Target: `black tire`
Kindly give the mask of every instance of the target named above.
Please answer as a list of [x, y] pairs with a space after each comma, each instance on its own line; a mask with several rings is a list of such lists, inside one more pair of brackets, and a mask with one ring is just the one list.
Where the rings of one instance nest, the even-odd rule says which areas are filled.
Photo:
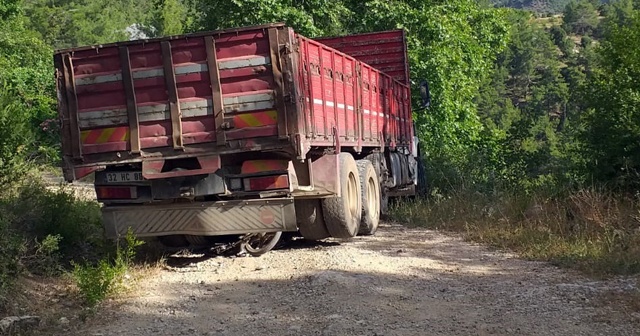
[[257, 247], [253, 247], [250, 242], [245, 242], [241, 244], [241, 250], [245, 251], [249, 254], [255, 257], [258, 257], [268, 252], [274, 248], [279, 241], [282, 234], [282, 231], [271, 233], [265, 233], [261, 234], [257, 239], [260, 239], [262, 244]]
[[416, 158], [417, 162], [417, 174], [418, 176], [416, 189], [416, 196], [424, 198], [428, 196], [428, 187], [426, 173], [426, 168], [424, 162], [421, 157]]
[[331, 236], [335, 238], [349, 239], [357, 235], [361, 218], [361, 196], [359, 176], [357, 166], [353, 157], [348, 153], [339, 153], [339, 180], [341, 191], [341, 197], [326, 198], [321, 201], [326, 227]]
[[361, 219], [358, 233], [361, 235], [373, 235], [376, 231], [379, 224], [380, 216], [381, 196], [379, 179], [375, 169], [371, 162], [368, 160], [358, 160], [357, 163], [358, 171], [360, 179], [361, 197]]
[[185, 236], [186, 240], [193, 246], [205, 246], [209, 245], [209, 241], [208, 241], [206, 236], [186, 235]]
[[380, 187], [380, 216], [388, 214], [389, 204], [389, 199], [387, 191], [383, 184], [386, 174], [386, 170], [384, 162], [384, 154], [380, 153], [374, 153], [366, 156], [365, 159], [371, 161], [377, 174]]
[[181, 248], [189, 246], [189, 240], [188, 242], [184, 235], [169, 235], [167, 236], [160, 236], [158, 237], [158, 241], [164, 246], [170, 248]]
[[390, 199], [386, 190], [384, 188], [381, 190], [380, 203], [380, 214], [383, 215], [388, 215], [389, 213], [389, 207]]
[[314, 241], [324, 239], [331, 236], [326, 227], [323, 216], [321, 202], [317, 199], [312, 199], [308, 200], [295, 200], [296, 221], [297, 220], [300, 233], [304, 239]]

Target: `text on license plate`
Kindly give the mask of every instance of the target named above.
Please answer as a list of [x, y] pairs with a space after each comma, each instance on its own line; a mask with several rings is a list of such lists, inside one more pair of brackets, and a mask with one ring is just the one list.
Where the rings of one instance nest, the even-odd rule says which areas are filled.
[[113, 183], [134, 182], [142, 181], [144, 180], [141, 172], [110, 172], [105, 174], [105, 183]]

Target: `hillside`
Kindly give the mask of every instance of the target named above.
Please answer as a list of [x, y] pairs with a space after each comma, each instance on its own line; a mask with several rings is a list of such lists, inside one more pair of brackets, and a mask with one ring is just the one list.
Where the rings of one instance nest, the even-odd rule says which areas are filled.
[[[493, 3], [498, 6], [505, 7], [509, 7], [521, 9], [527, 9], [532, 10], [539, 13], [560, 13], [564, 8], [571, 0], [493, 0]], [[606, 3], [609, 1], [596, 1], [602, 3]]]

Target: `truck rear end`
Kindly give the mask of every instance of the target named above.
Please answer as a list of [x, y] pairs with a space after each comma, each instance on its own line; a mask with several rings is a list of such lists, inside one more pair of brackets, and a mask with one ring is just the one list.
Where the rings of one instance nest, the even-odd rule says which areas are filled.
[[[409, 154], [413, 139], [408, 87], [362, 62], [329, 47], [303, 37], [281, 24], [276, 24], [63, 50], [55, 54], [59, 114], [62, 126], [63, 170], [66, 181], [74, 181], [94, 172], [97, 198], [102, 204], [106, 234], [115, 239], [131, 229], [138, 237], [181, 237], [193, 244], [204, 242], [203, 237], [296, 231], [302, 226], [314, 225], [304, 213], [317, 208], [321, 213], [326, 199], [342, 199], [345, 189], [340, 180], [340, 153], [347, 153], [355, 160], [375, 156], [377, 181], [384, 190], [411, 190]], [[385, 109], [398, 112], [384, 114]], [[381, 111], [372, 117], [373, 109]]]

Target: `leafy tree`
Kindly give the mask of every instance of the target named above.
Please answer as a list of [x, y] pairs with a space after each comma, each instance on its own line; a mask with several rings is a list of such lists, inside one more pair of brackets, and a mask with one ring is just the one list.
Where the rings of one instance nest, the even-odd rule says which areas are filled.
[[0, 0], [0, 22], [5, 21], [9, 19], [18, 14], [20, 7], [20, 1], [16, 0]]
[[577, 1], [572, 1], [568, 3], [563, 12], [564, 20], [563, 28], [567, 31], [576, 34], [590, 34], [598, 25], [598, 14], [595, 7], [591, 2], [584, 0]]
[[637, 81], [640, 76], [640, 55], [637, 51], [640, 46], [640, 14], [636, 12], [626, 25], [613, 27], [606, 36], [598, 52], [600, 68], [595, 69], [586, 86], [583, 97], [587, 109], [583, 117], [585, 130], [582, 134], [585, 144], [585, 149], [592, 174], [599, 181], [615, 181], [618, 186], [637, 188], [640, 184], [640, 86]]
[[197, 5], [198, 11], [203, 15], [195, 25], [198, 30], [205, 29], [209, 30], [278, 22], [285, 22], [290, 26], [296, 28], [298, 32], [311, 37], [322, 35], [339, 35], [344, 33], [343, 24], [351, 14], [345, 6], [343, 1], [337, 0], [309, 0], [303, 1], [279, 0], [232, 0], [228, 1], [202, 1]]

